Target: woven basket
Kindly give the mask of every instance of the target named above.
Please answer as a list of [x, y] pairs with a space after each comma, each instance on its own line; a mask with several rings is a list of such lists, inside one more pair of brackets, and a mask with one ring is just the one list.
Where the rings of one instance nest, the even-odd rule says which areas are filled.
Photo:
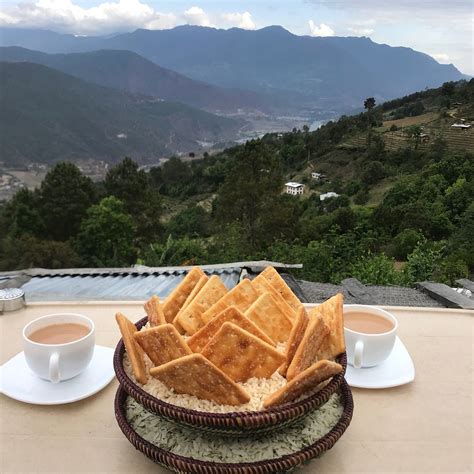
[[[123, 359], [125, 348], [121, 339], [116, 348], [114, 356], [114, 369], [119, 382], [125, 392], [148, 410], [166, 419], [187, 427], [230, 436], [244, 436], [269, 432], [289, 426], [326, 402], [329, 398], [343, 384], [347, 362], [345, 353], [338, 357], [337, 362], [343, 366], [343, 372], [335, 376], [324, 388], [302, 400], [262, 411], [252, 412], [212, 413], [188, 409], [167, 403], [147, 393], [127, 375], [123, 366]], [[147, 323], [146, 317], [135, 323], [138, 330]]]
[[304, 464], [332, 448], [348, 427], [352, 418], [353, 410], [353, 401], [351, 392], [345, 380], [339, 388], [339, 392], [342, 396], [344, 407], [343, 412], [337, 424], [327, 434], [311, 445], [297, 452], [279, 458], [251, 463], [229, 463], [207, 462], [177, 455], [156, 446], [150, 443], [137, 434], [127, 421], [124, 406], [128, 395], [122, 387], [118, 388], [115, 400], [115, 415], [121, 430], [134, 447], [155, 462], [174, 472], [184, 473], [205, 474], [262, 474], [282, 472], [286, 472]]

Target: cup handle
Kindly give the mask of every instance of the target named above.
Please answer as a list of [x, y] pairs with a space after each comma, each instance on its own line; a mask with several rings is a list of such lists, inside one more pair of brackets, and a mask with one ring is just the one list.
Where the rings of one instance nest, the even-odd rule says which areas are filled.
[[59, 383], [60, 379], [59, 364], [59, 353], [55, 352], [50, 356], [49, 365], [49, 378], [51, 382], [55, 384]]
[[358, 368], [357, 369], [361, 368], [362, 364], [362, 357], [364, 346], [364, 342], [360, 340], [356, 342], [354, 352], [354, 368]]

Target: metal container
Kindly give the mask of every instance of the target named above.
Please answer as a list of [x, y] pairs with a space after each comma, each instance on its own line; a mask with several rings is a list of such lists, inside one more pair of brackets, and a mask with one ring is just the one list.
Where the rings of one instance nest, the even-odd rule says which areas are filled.
[[25, 305], [25, 301], [24, 290], [17, 288], [8, 288], [6, 289], [0, 289], [0, 313], [14, 311], [23, 308]]

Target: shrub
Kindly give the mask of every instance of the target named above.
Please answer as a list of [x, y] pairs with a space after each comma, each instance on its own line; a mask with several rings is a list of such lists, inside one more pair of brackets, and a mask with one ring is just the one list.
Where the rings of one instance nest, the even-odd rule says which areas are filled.
[[421, 233], [413, 229], [405, 229], [397, 235], [394, 240], [394, 252], [393, 256], [398, 260], [406, 260], [407, 256], [412, 253], [415, 248], [417, 244], [423, 236]]
[[374, 255], [369, 252], [369, 253], [352, 264], [350, 270], [353, 277], [356, 278], [365, 284], [378, 285], [383, 285], [398, 284], [400, 281], [400, 275], [396, 270], [394, 266], [394, 261], [385, 255], [384, 254]]

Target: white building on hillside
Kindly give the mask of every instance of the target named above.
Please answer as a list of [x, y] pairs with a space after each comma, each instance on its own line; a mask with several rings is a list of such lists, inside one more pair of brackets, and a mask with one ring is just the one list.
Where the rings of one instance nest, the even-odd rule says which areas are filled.
[[467, 129], [471, 128], [471, 124], [460, 123], [456, 123], [451, 125], [451, 128], [466, 129]]
[[299, 195], [303, 194], [305, 186], [303, 184], [295, 182], [287, 182], [289, 183], [285, 183], [285, 191], [287, 194], [294, 195]]
[[339, 197], [339, 194], [338, 194], [334, 192], [329, 192], [319, 195], [320, 201], [324, 201], [326, 199], [335, 197]]
[[325, 179], [326, 177], [327, 176], [321, 173], [316, 172], [312, 172], [311, 175], [312, 179], [314, 179], [318, 181], [321, 181]]

